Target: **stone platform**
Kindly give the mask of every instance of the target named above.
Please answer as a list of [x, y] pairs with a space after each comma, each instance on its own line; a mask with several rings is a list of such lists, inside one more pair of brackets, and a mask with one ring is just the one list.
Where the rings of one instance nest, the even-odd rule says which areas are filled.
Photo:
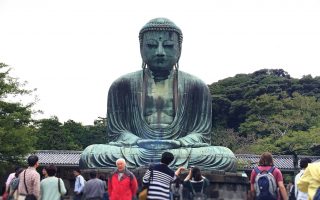
[[[202, 174], [210, 181], [210, 185], [206, 192], [208, 200], [245, 200], [250, 199], [249, 195], [250, 187], [249, 181], [247, 176], [243, 173], [234, 173], [212, 170], [202, 170]], [[82, 174], [88, 181], [89, 175], [90, 170], [96, 170], [99, 176], [101, 173], [107, 177], [115, 170], [108, 168], [101, 168], [97, 169], [90, 169], [82, 170]], [[142, 178], [148, 168], [137, 168], [135, 169], [130, 169], [135, 175], [138, 181], [139, 186], [141, 189], [142, 182]], [[187, 175], [187, 171], [181, 174], [180, 177], [183, 180]], [[185, 194], [189, 191], [184, 191]]]

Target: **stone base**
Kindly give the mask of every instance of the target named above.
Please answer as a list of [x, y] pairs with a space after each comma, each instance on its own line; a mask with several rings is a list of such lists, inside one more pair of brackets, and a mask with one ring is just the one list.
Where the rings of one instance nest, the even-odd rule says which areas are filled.
[[[249, 194], [250, 186], [248, 178], [244, 173], [234, 173], [212, 170], [203, 170], [202, 173], [210, 182], [210, 186], [207, 190], [207, 196], [209, 200], [244, 200], [249, 199]], [[87, 180], [89, 178], [89, 171], [96, 170], [98, 174], [104, 174], [107, 178], [115, 169], [107, 168], [101, 168], [99, 169], [87, 169], [82, 171], [82, 173]], [[136, 168], [138, 169], [131, 170], [135, 175], [138, 181], [140, 188], [142, 184], [142, 178], [148, 168]], [[183, 180], [187, 176], [187, 172], [185, 172], [180, 175], [180, 178]], [[184, 194], [189, 192], [184, 190]]]
[[208, 191], [208, 197], [213, 200], [243, 200], [250, 199], [248, 195], [250, 190], [250, 186], [248, 178], [245, 174], [239, 173], [218, 172], [216, 171], [202, 171], [202, 174], [210, 181], [210, 185], [207, 191]]

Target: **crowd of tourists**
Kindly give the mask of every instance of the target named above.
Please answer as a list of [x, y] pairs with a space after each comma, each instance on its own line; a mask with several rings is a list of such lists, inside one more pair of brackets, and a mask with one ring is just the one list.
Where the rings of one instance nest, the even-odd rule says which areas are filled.
[[[2, 196], [2, 200], [61, 200], [67, 192], [64, 182], [61, 178], [56, 177], [57, 169], [54, 165], [49, 165], [45, 167], [42, 171], [43, 179], [41, 180], [40, 175], [36, 170], [39, 165], [39, 158], [35, 155], [30, 155], [27, 160], [28, 164], [28, 168], [24, 169], [24, 168], [17, 167], [14, 172], [9, 175], [6, 182], [6, 186], [4, 195]], [[95, 199], [100, 200], [105, 198], [107, 185], [105, 179], [102, 177], [97, 178], [97, 173], [94, 171], [90, 172], [90, 180], [86, 182], [86, 181], [82, 175], [80, 169], [75, 169], [73, 173], [75, 177], [74, 192], [74, 200], [88, 199], [95, 200]]]
[[273, 160], [271, 153], [267, 152], [262, 154], [258, 166], [253, 169], [251, 173], [250, 180], [250, 184], [251, 198], [259, 200], [320, 200], [320, 162], [310, 164], [312, 159], [306, 158], [301, 158], [300, 163], [301, 170], [295, 177], [294, 182], [290, 181], [286, 188], [284, 185], [284, 181], [283, 176], [280, 170], [274, 165]]
[[[119, 158], [116, 162], [116, 168], [107, 179], [102, 175], [98, 177], [96, 171], [92, 170], [89, 174], [90, 178], [87, 182], [82, 175], [80, 169], [76, 169], [72, 172], [75, 177], [74, 191], [73, 200], [132, 200], [137, 199], [141, 200], [150, 199], [178, 200], [191, 199], [207, 199], [210, 182], [201, 174], [201, 170], [197, 167], [192, 167], [188, 169], [180, 166], [175, 172], [169, 167], [175, 156], [169, 152], [163, 152], [161, 159], [161, 163], [150, 165], [142, 179], [142, 187], [139, 187], [137, 179], [133, 173], [127, 169], [125, 159]], [[302, 158], [300, 161], [301, 170], [289, 184], [285, 188], [284, 179], [282, 173], [274, 164], [271, 153], [266, 152], [262, 154], [257, 167], [252, 170], [250, 177], [250, 191], [248, 195], [248, 199], [265, 200], [320, 200], [320, 162], [311, 163], [310, 158]], [[8, 176], [6, 183], [5, 193], [2, 198], [4, 200], [61, 200], [67, 192], [64, 182], [61, 178], [56, 178], [57, 168], [53, 165], [46, 166], [42, 171], [43, 179], [40, 179], [40, 175], [36, 170], [39, 165], [38, 156], [32, 155], [27, 158], [28, 166], [27, 168], [16, 167], [15, 172]], [[183, 172], [188, 175], [182, 181], [181, 174]]]
[[[181, 167], [174, 172], [169, 166], [174, 159], [173, 153], [166, 152], [162, 154], [161, 162], [159, 164], [151, 165], [142, 178], [143, 187], [139, 189], [137, 179], [133, 173], [127, 169], [125, 159], [119, 158], [116, 162], [116, 169], [112, 172], [107, 180], [103, 177], [97, 177], [97, 173], [94, 170], [89, 173], [90, 178], [87, 182], [82, 175], [80, 169], [76, 169], [72, 172], [75, 178], [73, 197], [74, 200], [121, 200], [144, 199], [171, 199], [180, 200], [188, 198], [199, 197], [205, 196], [205, 191], [209, 185], [209, 181], [201, 175], [201, 170], [197, 167], [192, 167], [189, 171], [187, 177], [182, 181], [180, 177], [180, 173], [188, 169]], [[33, 155], [28, 157], [28, 169], [17, 167], [14, 173], [10, 174], [6, 183], [6, 191], [2, 198], [4, 200], [35, 200], [39, 199], [44, 200], [61, 200], [67, 192], [64, 182], [61, 178], [56, 178], [57, 169], [54, 165], [50, 165], [43, 168], [41, 172], [43, 176], [42, 181], [40, 175], [36, 170], [40, 164], [37, 156]], [[182, 191], [184, 187], [190, 190], [190, 195], [183, 197]]]

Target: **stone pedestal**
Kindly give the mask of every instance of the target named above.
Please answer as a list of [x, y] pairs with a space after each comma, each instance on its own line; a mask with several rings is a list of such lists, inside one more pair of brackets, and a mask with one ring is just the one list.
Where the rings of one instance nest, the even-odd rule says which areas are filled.
[[244, 200], [249, 199], [248, 195], [250, 188], [250, 186], [248, 178], [244, 173], [230, 173], [226, 172], [210, 171], [202, 171], [202, 174], [210, 181], [210, 185], [207, 191], [208, 193], [208, 197], [213, 200]]
[[[209, 200], [245, 200], [249, 199], [248, 193], [249, 195], [250, 186], [248, 178], [244, 173], [234, 173], [212, 170], [202, 170], [202, 174], [210, 181], [210, 185], [206, 192], [207, 196]], [[83, 170], [82, 173], [87, 180], [89, 177], [89, 172], [92, 170], [96, 170], [98, 174], [104, 174], [107, 178], [112, 173], [114, 169], [108, 168], [101, 168], [99, 169], [91, 169]], [[140, 187], [142, 183], [142, 178], [148, 168], [139, 168], [135, 169], [130, 169], [135, 175], [138, 181]], [[180, 175], [180, 178], [183, 180], [187, 176], [187, 172], [185, 172]], [[184, 191], [185, 195], [189, 191]]]

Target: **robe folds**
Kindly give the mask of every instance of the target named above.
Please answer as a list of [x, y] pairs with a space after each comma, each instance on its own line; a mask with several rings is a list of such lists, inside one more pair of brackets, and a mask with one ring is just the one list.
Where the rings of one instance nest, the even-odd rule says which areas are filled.
[[[156, 162], [160, 161], [161, 154], [165, 151], [169, 151], [173, 153], [176, 159], [170, 165], [174, 167], [183, 166], [187, 167], [193, 165], [205, 168], [228, 171], [235, 171], [235, 157], [231, 150], [225, 147], [215, 146], [210, 146], [212, 121], [212, 101], [210, 92], [206, 84], [199, 79], [187, 73], [180, 71], [176, 71], [174, 75], [173, 85], [174, 117], [172, 123], [165, 127], [159, 128], [153, 128], [146, 122], [144, 114], [145, 103], [146, 79], [142, 70], [122, 76], [111, 85], [108, 95], [107, 116], [107, 133], [110, 144], [97, 144], [88, 146], [82, 153], [80, 161], [80, 168], [115, 167], [115, 161], [119, 158], [125, 158], [129, 167], [147, 166], [152, 162]], [[149, 139], [158, 141], [161, 146], [161, 140], [175, 140], [180, 141], [182, 147], [169, 149], [147, 149], [136, 146], [136, 141], [140, 139]]]

